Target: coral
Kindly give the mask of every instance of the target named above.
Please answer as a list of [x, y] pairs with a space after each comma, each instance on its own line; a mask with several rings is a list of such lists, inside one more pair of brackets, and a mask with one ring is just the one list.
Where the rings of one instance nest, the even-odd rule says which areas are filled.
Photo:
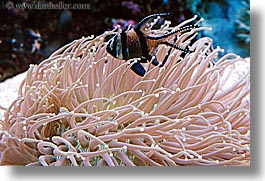
[[249, 0], [244, 0], [243, 3], [243, 7], [240, 12], [235, 23], [236, 25], [236, 34], [237, 38], [239, 41], [241, 46], [248, 50], [249, 53], [250, 49], [249, 51], [250, 43], [250, 4]]
[[141, 13], [141, 11], [139, 5], [135, 3], [132, 1], [122, 1], [121, 4], [122, 7], [125, 7], [132, 11], [133, 14], [136, 15]]
[[191, 3], [188, 3], [189, 5], [188, 9], [190, 9], [192, 13], [196, 13], [200, 16], [205, 18], [204, 25], [210, 24], [214, 31], [209, 32], [205, 32], [204, 35], [213, 38], [214, 42], [226, 49], [227, 52], [233, 52], [243, 57], [250, 57], [250, 49], [249, 51], [250, 44], [249, 39], [250, 41], [250, 9], [249, 11], [250, 5], [249, 0], [231, 1], [226, 0], [220, 1], [219, 0], [207, 1], [196, 0]]
[[126, 30], [128, 27], [133, 26], [135, 25], [135, 21], [131, 20], [125, 21], [127, 20], [119, 19], [112, 19], [112, 25], [113, 23], [112, 27], [115, 28], [118, 26], [123, 29]]
[[[136, 75], [130, 70], [130, 65], [123, 61], [115, 59], [106, 53], [106, 46], [105, 37], [116, 32], [110, 31], [96, 37], [88, 37], [76, 40], [62, 47], [38, 65], [30, 66], [25, 80], [20, 84], [18, 99], [11, 104], [5, 115], [5, 119], [1, 121], [0, 142], [1, 165], [30, 165], [57, 166], [70, 165], [99, 166], [103, 165], [112, 166], [126, 166], [203, 165], [228, 165], [249, 166], [250, 158], [249, 72], [237, 74], [234, 67], [239, 63], [245, 63], [243, 59], [232, 53], [227, 54], [222, 57], [217, 56], [223, 49], [213, 47], [212, 39], [206, 37], [200, 38], [190, 45], [190, 49], [195, 51], [181, 59], [181, 52], [163, 45], [159, 46], [156, 55], [160, 62], [168, 55], [168, 60], [164, 67], [155, 67], [150, 64], [145, 64], [147, 72], [143, 78]], [[170, 27], [170, 22], [166, 21], [158, 30], [152, 30], [152, 22], [146, 32], [154, 34], [163, 34], [193, 22], [195, 17], [182, 23], [176, 27]], [[175, 43], [183, 47], [188, 46], [197, 33], [208, 28], [201, 27], [180, 36]]]

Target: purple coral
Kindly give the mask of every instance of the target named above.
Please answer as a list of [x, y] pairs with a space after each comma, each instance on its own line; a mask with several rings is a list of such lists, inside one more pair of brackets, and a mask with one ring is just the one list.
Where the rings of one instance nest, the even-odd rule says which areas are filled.
[[130, 26], [134, 26], [135, 25], [135, 21], [133, 20], [116, 19], [112, 19], [111, 21], [112, 23], [112, 27], [115, 28], [118, 26], [123, 29], [125, 29]]
[[139, 5], [131, 1], [123, 1], [121, 4], [121, 6], [126, 7], [130, 10], [131, 10], [134, 15], [140, 14], [141, 11]]

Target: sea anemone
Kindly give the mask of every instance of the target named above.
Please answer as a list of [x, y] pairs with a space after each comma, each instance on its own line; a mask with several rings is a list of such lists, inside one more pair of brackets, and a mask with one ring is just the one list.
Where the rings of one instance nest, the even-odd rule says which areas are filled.
[[[31, 65], [24, 80], [20, 86], [17, 99], [10, 106], [6, 112], [5, 117], [0, 123], [0, 155], [1, 165], [26, 165], [61, 166], [65, 165], [82, 166], [157, 166], [229, 165], [250, 166], [250, 138], [249, 93], [250, 89], [249, 72], [236, 72], [235, 67], [240, 63], [250, 64], [249, 62], [232, 53], [219, 57], [218, 53], [223, 51], [220, 47], [213, 48], [213, 42], [208, 36], [195, 40], [196, 33], [209, 28], [200, 27], [180, 36], [175, 43], [182, 47], [188, 46], [194, 52], [181, 57], [182, 52], [163, 45], [159, 46], [155, 55], [160, 62], [167, 56], [168, 62], [161, 68], [148, 64], [144, 65], [147, 71], [144, 77], [139, 77], [130, 70], [130, 66], [126, 61], [118, 60], [107, 54], [105, 37], [116, 32], [110, 31], [96, 37], [83, 37], [64, 46], [38, 65]], [[150, 23], [146, 31], [153, 34], [162, 34], [196, 21], [195, 17], [185, 21], [176, 27], [170, 27], [170, 22], [166, 21], [158, 30], [151, 30], [154, 23]]]

